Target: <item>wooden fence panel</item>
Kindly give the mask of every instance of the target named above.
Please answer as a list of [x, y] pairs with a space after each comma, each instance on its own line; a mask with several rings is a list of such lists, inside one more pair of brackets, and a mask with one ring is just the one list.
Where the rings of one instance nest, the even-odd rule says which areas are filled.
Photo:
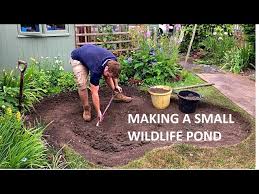
[[[81, 45], [90, 44], [101, 45], [109, 50], [111, 50], [114, 54], [119, 55], [125, 52], [133, 50], [136, 50], [136, 48], [133, 48], [131, 38], [130, 40], [129, 32], [127, 31], [122, 31], [126, 29], [125, 26], [121, 26], [121, 25], [117, 26], [118, 31], [108, 32], [99, 32], [99, 29], [103, 26], [99, 24], [76, 24], [75, 26], [75, 30], [76, 48], [83, 46]], [[113, 39], [111, 40], [108, 39]]]

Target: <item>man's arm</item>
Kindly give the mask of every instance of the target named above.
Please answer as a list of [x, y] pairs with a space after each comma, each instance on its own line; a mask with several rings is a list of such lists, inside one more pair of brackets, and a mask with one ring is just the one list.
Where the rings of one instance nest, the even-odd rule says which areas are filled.
[[118, 79], [117, 78], [113, 78], [113, 81], [116, 88], [118, 85]]
[[114, 91], [115, 90], [115, 86], [114, 82], [112, 78], [104, 77], [106, 82], [110, 88]]
[[98, 92], [99, 90], [99, 86], [96, 86], [92, 84], [90, 84], [90, 86], [92, 97], [93, 103], [97, 113], [98, 117], [101, 122], [102, 118], [102, 114], [100, 108], [100, 100]]
[[117, 78], [113, 78], [113, 80], [115, 88], [116, 89], [120, 92], [122, 92], [122, 88], [118, 85], [118, 79]]

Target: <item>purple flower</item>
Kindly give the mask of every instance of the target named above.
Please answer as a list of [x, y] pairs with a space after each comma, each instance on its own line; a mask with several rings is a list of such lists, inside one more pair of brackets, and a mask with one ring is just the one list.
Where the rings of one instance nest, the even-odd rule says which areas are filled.
[[181, 24], [175, 24], [176, 31], [179, 31], [181, 28]]
[[130, 57], [127, 59], [128, 63], [131, 63], [132, 61], [132, 57]]
[[148, 38], [151, 36], [151, 32], [149, 30], [145, 33], [145, 37]]

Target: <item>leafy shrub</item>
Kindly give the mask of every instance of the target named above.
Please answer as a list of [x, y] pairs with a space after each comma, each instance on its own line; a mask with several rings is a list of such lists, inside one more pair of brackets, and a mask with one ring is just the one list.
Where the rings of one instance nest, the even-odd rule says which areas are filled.
[[62, 91], [66, 90], [68, 91], [72, 91], [77, 89], [77, 87], [76, 83], [74, 79], [74, 75], [70, 72], [63, 72], [57, 80], [57, 85]]
[[[0, 74], [0, 109], [4, 107], [10, 107], [17, 110], [18, 104], [19, 91], [20, 91], [19, 85], [19, 81], [18, 76], [13, 73], [13, 71], [7, 71], [3, 70], [2, 74]], [[24, 94], [24, 107], [27, 111], [28, 110], [33, 107], [33, 103], [37, 102], [38, 101], [42, 98], [45, 91], [41, 88], [37, 87], [37, 86], [34, 81], [29, 81], [24, 87], [23, 96]]]
[[73, 73], [64, 71], [63, 64], [62, 66], [62, 61], [55, 57], [54, 59], [45, 59], [37, 61], [32, 61], [30, 68], [33, 69], [31, 76], [31, 79], [36, 81], [37, 82], [37, 86], [42, 88], [46, 90], [46, 94], [54, 94], [59, 93], [66, 90], [71, 90], [75, 89], [76, 85], [75, 81], [74, 80]]
[[168, 82], [178, 81], [180, 78], [181, 69], [178, 63], [178, 45], [173, 43], [175, 42], [168, 37], [162, 37], [159, 44], [155, 45], [153, 41], [147, 40], [140, 42], [140, 49], [134, 52], [132, 52], [130, 56], [120, 56], [119, 60], [122, 66], [122, 72], [120, 76], [120, 81], [125, 84], [136, 82], [142, 84], [148, 85], [161, 84]]
[[[49, 59], [43, 59], [38, 61], [32, 58], [25, 73], [24, 78], [24, 92], [23, 105], [26, 111], [30, 110], [35, 102], [37, 102], [42, 99], [46, 95], [59, 93], [63, 91], [76, 89], [76, 82], [75, 84], [73, 73], [64, 71], [64, 69], [62, 65], [62, 61], [58, 60], [57, 58], [53, 60]], [[0, 75], [0, 107], [10, 107], [17, 110], [18, 106], [19, 88], [19, 78], [18, 71], [16, 75], [13, 71], [4, 71]]]

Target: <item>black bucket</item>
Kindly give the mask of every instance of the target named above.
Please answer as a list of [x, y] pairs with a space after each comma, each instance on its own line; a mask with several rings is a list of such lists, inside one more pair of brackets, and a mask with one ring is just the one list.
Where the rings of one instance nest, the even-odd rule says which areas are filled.
[[198, 93], [191, 91], [185, 90], [187, 91], [181, 91], [178, 93], [179, 103], [179, 110], [184, 113], [194, 113], [196, 111], [197, 105], [201, 98], [201, 97]]

